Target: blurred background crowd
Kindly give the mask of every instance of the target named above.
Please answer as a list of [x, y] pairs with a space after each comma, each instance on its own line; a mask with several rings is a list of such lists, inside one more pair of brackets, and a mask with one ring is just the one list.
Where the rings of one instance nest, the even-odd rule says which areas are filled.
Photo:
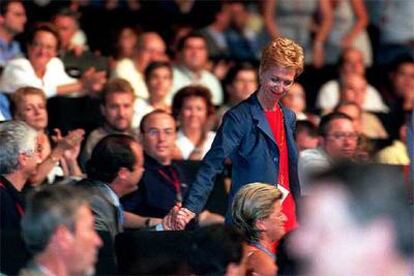
[[[347, 159], [359, 162], [371, 162], [401, 166], [411, 198], [413, 191], [409, 180], [413, 147], [414, 69], [414, 0], [229, 0], [216, 1], [180, 0], [151, 1], [129, 0], [80, 0], [64, 1], [42, 0], [22, 1], [0, 0], [0, 121], [21, 120], [37, 131], [39, 147], [39, 165], [35, 173], [28, 174], [19, 190], [31, 190], [48, 183], [76, 181], [86, 176], [109, 184], [116, 194], [115, 206], [126, 213], [117, 223], [129, 228], [168, 227], [169, 212], [177, 200], [181, 201], [193, 179], [200, 162], [210, 148], [224, 113], [257, 91], [259, 84], [258, 74], [261, 50], [272, 39], [281, 36], [290, 38], [303, 47], [305, 56], [305, 71], [290, 88], [281, 103], [295, 112], [297, 121], [295, 138], [299, 154], [299, 177], [303, 196], [309, 194], [312, 175], [333, 166], [333, 161]], [[230, 185], [231, 163], [227, 162], [227, 169], [216, 181], [216, 187], [206, 209], [198, 218], [197, 224], [205, 225], [224, 221], [227, 194]], [[138, 171], [133, 163], [129, 164], [136, 175], [128, 176], [129, 185], [139, 183], [139, 191], [131, 193], [131, 188], [110, 173], [126, 165], [119, 160], [109, 161], [110, 165], [101, 164], [112, 153], [109, 148], [116, 145], [136, 143], [129, 154], [142, 162]], [[111, 243], [120, 230], [114, 227], [108, 236], [101, 236], [105, 244]], [[211, 229], [202, 235], [214, 235], [219, 230]], [[107, 149], [109, 155], [98, 155]], [[133, 137], [133, 142], [122, 136]]]

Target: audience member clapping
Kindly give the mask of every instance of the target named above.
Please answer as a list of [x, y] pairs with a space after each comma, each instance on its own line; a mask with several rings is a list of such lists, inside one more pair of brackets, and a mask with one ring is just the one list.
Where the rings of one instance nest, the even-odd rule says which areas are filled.
[[6, 66], [0, 80], [0, 89], [5, 92], [12, 93], [19, 88], [25, 86], [33, 86], [41, 89], [45, 91], [47, 98], [58, 95], [72, 95], [97, 92], [101, 90], [106, 81], [105, 72], [98, 72], [93, 68], [86, 71], [79, 80], [73, 79], [66, 74], [62, 61], [57, 57], [57, 53], [60, 46], [60, 40], [58, 32], [52, 24], [44, 23], [36, 26], [28, 33], [27, 54], [27, 58], [18, 58], [9, 62]]
[[[14, 107], [14, 118], [25, 122], [32, 127], [38, 132], [38, 141], [41, 151], [39, 152], [40, 156], [40, 163], [36, 173], [29, 178], [30, 185], [36, 186], [42, 183], [53, 183], [57, 177], [81, 177], [82, 173], [77, 162], [77, 158], [79, 154], [80, 148], [84, 133], [83, 129], [78, 129], [71, 131], [63, 138], [59, 129], [55, 129], [55, 134], [49, 137], [47, 133], [48, 115], [46, 108], [46, 96], [42, 90], [34, 87], [21, 87], [11, 95]], [[56, 143], [53, 147], [51, 139]]]
[[89, 51], [85, 34], [80, 28], [79, 20], [80, 14], [68, 9], [62, 9], [53, 15], [52, 22], [56, 27], [61, 39], [60, 48], [58, 51], [59, 57], [64, 64], [66, 72], [72, 77], [77, 78], [81, 77], [84, 73], [92, 68], [101, 71], [109, 72], [109, 64], [107, 58], [98, 55]]

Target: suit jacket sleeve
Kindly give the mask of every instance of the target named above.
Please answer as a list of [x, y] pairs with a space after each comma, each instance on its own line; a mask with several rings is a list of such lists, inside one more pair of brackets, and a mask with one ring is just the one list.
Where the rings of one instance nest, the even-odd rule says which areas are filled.
[[204, 207], [214, 185], [215, 176], [222, 171], [224, 167], [224, 160], [236, 151], [242, 140], [248, 124], [240, 115], [235, 112], [229, 111], [224, 116], [222, 124], [217, 132], [211, 148], [203, 160], [202, 164], [197, 174], [196, 179], [192, 186], [184, 202], [184, 207], [197, 214], [201, 212]]
[[91, 203], [92, 211], [95, 217], [95, 227], [97, 231], [105, 231], [110, 232], [113, 238], [118, 232], [117, 222], [116, 217], [116, 210], [114, 206], [113, 206], [106, 200], [101, 196], [95, 194], [92, 198]]

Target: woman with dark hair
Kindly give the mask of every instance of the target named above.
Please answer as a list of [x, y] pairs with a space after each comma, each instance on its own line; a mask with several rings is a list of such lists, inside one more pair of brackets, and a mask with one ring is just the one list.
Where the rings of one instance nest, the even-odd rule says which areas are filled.
[[43, 90], [48, 98], [58, 95], [80, 94], [92, 92], [100, 91], [103, 85], [106, 81], [105, 72], [98, 72], [91, 68], [84, 73], [79, 80], [72, 78], [65, 72], [63, 62], [56, 56], [60, 46], [59, 33], [52, 24], [45, 23], [35, 26], [28, 35], [27, 52], [27, 58], [18, 58], [11, 61], [7, 64], [2, 74], [0, 81], [0, 90], [8, 93], [12, 93], [17, 89], [24, 86], [32, 86]]
[[173, 115], [177, 120], [179, 127], [177, 134], [176, 144], [181, 154], [181, 159], [201, 160], [210, 148], [215, 136], [215, 132], [211, 131], [212, 121], [214, 113], [214, 106], [211, 99], [212, 97], [209, 89], [203, 86], [193, 85], [195, 86], [187, 86], [179, 90], [175, 95], [173, 101]]
[[148, 89], [149, 94], [149, 98], [147, 99], [138, 98], [135, 102], [134, 107], [134, 116], [132, 124], [133, 127], [139, 127], [140, 122], [143, 116], [157, 109], [163, 110], [169, 113], [171, 112], [171, 106], [166, 102], [166, 98], [170, 92], [172, 84], [172, 77], [173, 79], [172, 67], [169, 62], [163, 62], [157, 61], [149, 64], [145, 70], [144, 74], [146, 85]]
[[132, 58], [134, 49], [135, 49], [137, 43], [139, 31], [135, 28], [130, 26], [124, 26], [117, 31], [116, 36], [113, 47], [113, 51], [111, 54], [114, 65], [118, 61], [124, 58]]

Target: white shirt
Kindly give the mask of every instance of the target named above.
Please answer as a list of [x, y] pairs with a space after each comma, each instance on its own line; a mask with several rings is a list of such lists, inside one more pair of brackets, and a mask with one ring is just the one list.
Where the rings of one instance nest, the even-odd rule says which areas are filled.
[[298, 173], [301, 190], [302, 195], [307, 195], [309, 187], [309, 177], [314, 173], [321, 172], [326, 169], [327, 169], [331, 166], [331, 162], [324, 150], [320, 148], [310, 149], [304, 150], [299, 154], [298, 167]]
[[135, 94], [139, 98], [146, 99], [150, 96], [142, 74], [137, 70], [132, 60], [128, 58], [124, 58], [117, 63], [111, 74], [111, 79], [117, 78], [121, 78], [129, 81], [134, 90]]
[[138, 99], [135, 100], [134, 107], [134, 112], [132, 122], [132, 128], [138, 128], [143, 117], [154, 110], [154, 107], [146, 100], [138, 98]]
[[[340, 88], [338, 80], [330, 80], [322, 86], [318, 93], [316, 102], [316, 106], [324, 110], [330, 110], [334, 109], [339, 102], [340, 94]], [[387, 112], [389, 111], [388, 107], [384, 103], [379, 92], [372, 86], [368, 84], [367, 90], [362, 108], [364, 111], [377, 112]]]
[[[188, 159], [190, 155], [196, 147], [188, 137], [186, 137], [184, 133], [180, 130], [177, 133], [176, 144], [179, 149], [182, 153], [183, 159]], [[210, 149], [216, 133], [212, 131], [209, 131], [205, 140], [201, 148], [202, 152], [201, 154], [203, 159], [205, 155]]]
[[177, 91], [185, 86], [192, 85], [202, 85], [208, 88], [212, 95], [212, 101], [214, 105], [221, 105], [223, 102], [223, 93], [221, 85], [218, 79], [213, 74], [206, 70], [202, 71], [199, 77], [195, 74], [186, 68], [180, 66], [173, 68], [173, 78], [172, 93], [169, 93], [167, 100], [167, 102], [171, 103], [174, 95]]
[[61, 85], [70, 84], [77, 82], [77, 80], [71, 77], [65, 72], [63, 62], [57, 57], [51, 59], [46, 66], [46, 70], [44, 75], [41, 79], [36, 75], [33, 67], [27, 58], [19, 58], [11, 60], [6, 66], [2, 74], [0, 81], [0, 90], [7, 93], [13, 93], [19, 88], [26, 86], [32, 86], [43, 90], [48, 98], [55, 96], [57, 93], [57, 87]]

